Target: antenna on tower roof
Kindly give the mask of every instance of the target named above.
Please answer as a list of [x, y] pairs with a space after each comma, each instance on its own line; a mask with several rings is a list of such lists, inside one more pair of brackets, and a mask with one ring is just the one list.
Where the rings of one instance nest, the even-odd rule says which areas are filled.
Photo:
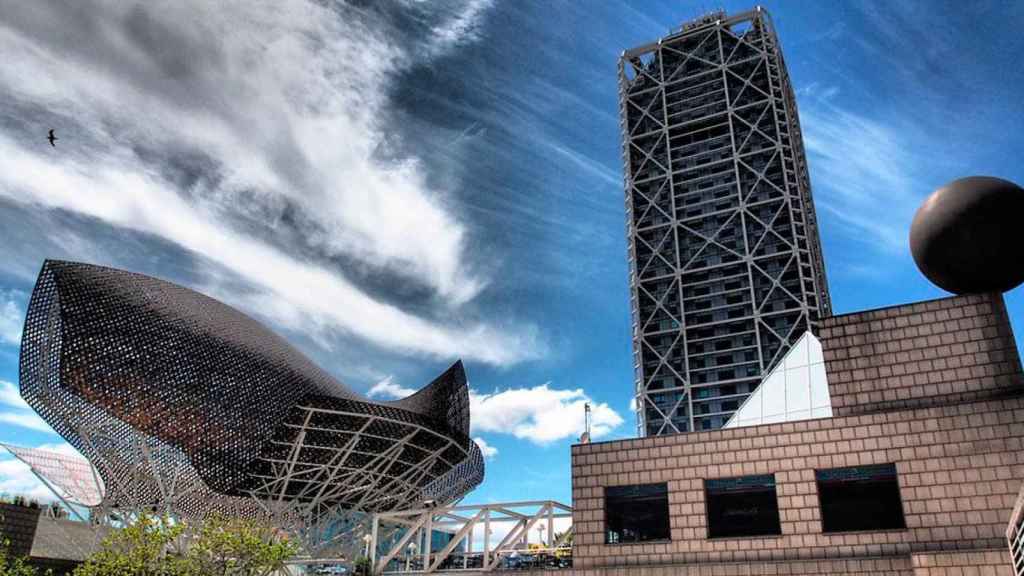
[[591, 426], [590, 422], [591, 414], [591, 408], [589, 402], [587, 402], [584, 407], [585, 411], [585, 430], [579, 439], [579, 443], [584, 444], [590, 443], [590, 432]]

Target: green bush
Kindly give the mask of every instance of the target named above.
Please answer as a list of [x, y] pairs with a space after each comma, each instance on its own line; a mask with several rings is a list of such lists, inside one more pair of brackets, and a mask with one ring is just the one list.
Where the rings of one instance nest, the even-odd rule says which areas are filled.
[[187, 556], [192, 574], [217, 574], [236, 576], [263, 576], [279, 569], [298, 552], [297, 546], [280, 536], [273, 528], [257, 522], [245, 520], [215, 518], [204, 523], [198, 533], [195, 542], [189, 547]]
[[196, 576], [214, 574], [225, 576], [264, 576], [281, 568], [285, 562], [297, 553], [297, 547], [270, 527], [254, 521], [235, 519], [213, 518], [194, 528], [165, 518], [144, 515], [132, 524], [114, 532], [102, 543], [101, 548], [74, 571], [75, 576]]
[[189, 574], [186, 558], [182, 548], [182, 536], [185, 526], [181, 524], [175, 524], [166, 518], [144, 515], [135, 522], [123, 528], [113, 531], [102, 543], [100, 549], [88, 557], [86, 562], [76, 568], [74, 572], [75, 576], [111, 576], [115, 575], [150, 576], [172, 576]]
[[[35, 568], [27, 564], [24, 557], [11, 557], [9, 553], [9, 540], [4, 540], [0, 545], [0, 576], [37, 576], [38, 572]], [[51, 573], [47, 570], [47, 574]]]
[[365, 556], [361, 556], [356, 559], [354, 566], [354, 572], [355, 576], [369, 576], [371, 571], [371, 563], [369, 558]]

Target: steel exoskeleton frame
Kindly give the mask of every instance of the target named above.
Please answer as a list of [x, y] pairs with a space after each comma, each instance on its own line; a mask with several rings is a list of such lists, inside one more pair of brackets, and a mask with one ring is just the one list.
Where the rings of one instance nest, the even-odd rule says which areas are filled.
[[619, 62], [620, 113], [622, 123], [638, 431], [642, 435], [689, 431], [720, 426], [805, 330], [815, 330], [819, 319], [830, 314], [830, 303], [793, 90], [767, 13], [761, 8], [729, 17], [719, 11], [694, 21], [657, 42], [625, 51]]
[[352, 553], [355, 539], [368, 530], [369, 513], [414, 508], [427, 499], [447, 504], [461, 497], [482, 480], [484, 465], [478, 446], [469, 438], [468, 386], [461, 361], [412, 396], [393, 402], [373, 402], [349, 390], [268, 329], [229, 306], [182, 287], [142, 275], [77, 263], [46, 261], [34, 289], [27, 314], [20, 359], [20, 391], [28, 404], [93, 464], [105, 487], [103, 500], [94, 510], [96, 518], [130, 518], [145, 511], [198, 521], [212, 514], [264, 518], [297, 537], [310, 555]]

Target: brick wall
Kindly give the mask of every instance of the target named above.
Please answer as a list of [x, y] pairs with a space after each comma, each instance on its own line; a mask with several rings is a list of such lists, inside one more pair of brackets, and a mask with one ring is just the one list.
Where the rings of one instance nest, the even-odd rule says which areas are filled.
[[815, 575], [828, 576], [916, 576], [909, 557], [895, 557], [893, 558], [860, 558], [855, 560], [839, 559], [767, 562], [741, 562], [688, 565], [670, 565], [580, 569], [576, 568], [569, 570], [519, 572], [523, 576], [623, 576], [776, 576], [780, 575], [807, 576]]
[[1002, 297], [998, 293], [960, 296], [832, 317], [824, 320], [819, 336], [823, 346], [833, 411], [836, 416], [918, 406], [963, 402], [1015, 393], [1024, 383], [1018, 354]]
[[1014, 576], [1007, 551], [1002, 549], [955, 552], [925, 553], [914, 554], [911, 558], [914, 576]]
[[41, 511], [39, 507], [30, 507], [5, 503], [0, 503], [0, 540], [8, 540], [9, 554], [13, 557], [20, 557], [29, 555], [36, 531]]
[[[904, 556], [915, 552], [1005, 547], [1005, 526], [1015, 502], [1020, 478], [1024, 478], [1024, 398], [1015, 398], [667, 436], [574, 446], [572, 452], [575, 541], [573, 558], [577, 567], [715, 563]], [[896, 463], [907, 529], [833, 534], [822, 534], [814, 469], [885, 463]], [[782, 530], [781, 536], [707, 539], [703, 479], [775, 473]], [[671, 542], [604, 545], [603, 487], [654, 482], [668, 482]]]

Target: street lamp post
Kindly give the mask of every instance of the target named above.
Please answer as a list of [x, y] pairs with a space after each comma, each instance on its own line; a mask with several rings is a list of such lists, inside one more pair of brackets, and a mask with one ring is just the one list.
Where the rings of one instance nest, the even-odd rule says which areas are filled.
[[417, 550], [417, 546], [415, 542], [410, 542], [407, 548], [407, 553], [405, 566], [405, 570], [407, 573], [410, 569], [410, 564], [411, 558], [415, 556]]
[[[370, 550], [373, 543], [373, 536], [370, 534], [365, 534], [362, 539], [364, 543], [364, 558], [366, 559], [366, 563], [370, 561]], [[372, 573], [374, 568], [373, 566], [369, 566], [368, 573]]]

